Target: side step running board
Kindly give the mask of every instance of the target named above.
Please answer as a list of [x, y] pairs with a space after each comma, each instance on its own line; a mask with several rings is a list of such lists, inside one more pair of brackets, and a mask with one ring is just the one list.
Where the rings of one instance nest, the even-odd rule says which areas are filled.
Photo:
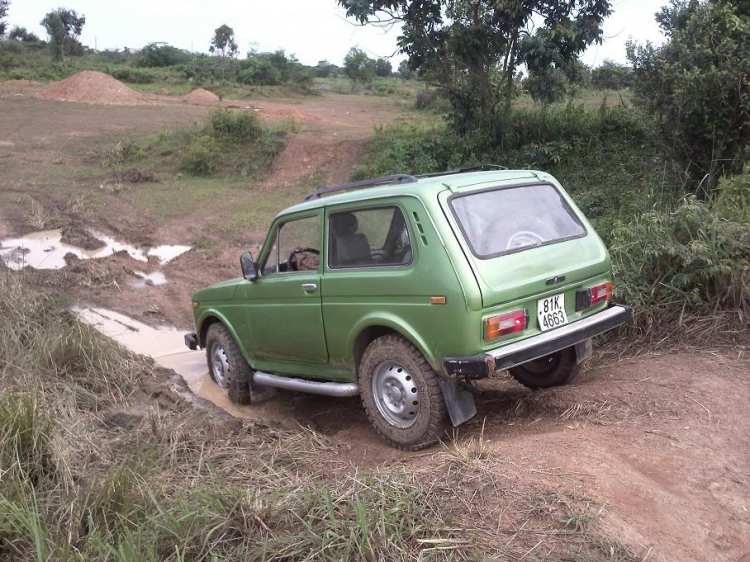
[[356, 383], [341, 383], [312, 381], [296, 378], [280, 376], [259, 371], [256, 371], [253, 375], [253, 379], [256, 384], [300, 392], [337, 397], [351, 397], [359, 395], [359, 385]]

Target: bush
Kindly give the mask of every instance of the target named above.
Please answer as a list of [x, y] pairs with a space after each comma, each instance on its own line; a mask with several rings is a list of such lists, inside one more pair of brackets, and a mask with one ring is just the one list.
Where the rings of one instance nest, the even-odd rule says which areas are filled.
[[263, 125], [256, 115], [248, 111], [232, 111], [228, 109], [215, 109], [209, 114], [208, 121], [208, 128], [212, 137], [218, 141], [242, 144], [257, 139], [263, 132]]
[[269, 86], [280, 85], [285, 81], [284, 76], [283, 69], [273, 65], [271, 61], [257, 57], [258, 58], [249, 59], [243, 63], [244, 69], [239, 72], [238, 77], [238, 81], [243, 84], [250, 85], [262, 85]]
[[590, 82], [593, 87], [600, 90], [608, 89], [615, 90], [631, 87], [633, 83], [634, 77], [633, 69], [629, 67], [606, 59], [599, 67], [595, 68], [591, 71], [591, 75]]
[[[516, 109], [509, 117], [499, 112], [494, 121], [462, 137], [443, 125], [431, 126], [393, 125], [377, 130], [368, 155], [365, 159], [367, 165], [360, 168], [357, 176], [374, 176], [391, 173], [427, 173], [462, 167], [473, 164], [498, 162], [510, 166], [522, 168], [537, 167], [547, 168], [561, 163], [564, 157], [574, 155], [589, 156], [611, 147], [621, 147], [618, 143], [634, 144], [647, 142], [647, 132], [632, 111], [622, 107], [608, 107], [604, 105], [597, 111], [588, 111], [582, 106], [570, 104], [562, 108], [549, 108], [543, 111], [532, 109]], [[602, 164], [598, 162], [590, 168], [599, 168]]]
[[144, 84], [152, 83], [156, 81], [156, 76], [147, 70], [134, 68], [116, 68], [109, 71], [109, 74], [116, 79], [127, 83]]
[[218, 163], [218, 154], [219, 150], [215, 140], [211, 137], [205, 135], [196, 138], [188, 147], [182, 162], [183, 168], [188, 172], [194, 175], [209, 175], [216, 170]]
[[416, 94], [415, 105], [415, 109], [422, 110], [428, 109], [434, 105], [438, 97], [438, 90], [421, 90]]
[[102, 154], [102, 159], [106, 165], [112, 166], [135, 161], [144, 158], [146, 153], [143, 147], [128, 139], [123, 141], [118, 142], [115, 146], [103, 149]]
[[251, 53], [246, 60], [240, 62], [237, 80], [241, 83], [249, 85], [268, 86], [273, 86], [292, 83], [301, 91], [312, 90], [312, 73], [302, 66], [293, 55], [288, 55], [282, 50], [269, 53]]
[[546, 106], [559, 101], [565, 97], [568, 89], [568, 82], [565, 74], [561, 69], [549, 68], [543, 70], [531, 72], [529, 76], [525, 81], [525, 86], [534, 101]]
[[646, 330], [659, 323], [662, 331], [674, 324], [690, 327], [690, 322], [698, 315], [715, 320], [718, 325], [725, 319], [721, 311], [735, 311], [746, 325], [750, 311], [750, 224], [727, 219], [705, 202], [689, 197], [682, 202], [675, 211], [653, 211], [623, 223], [613, 230], [611, 250], [616, 279], [616, 298], [636, 307], [640, 328]]
[[731, 219], [750, 224], [750, 164], [747, 164], [742, 173], [734, 176], [722, 178], [717, 186], [716, 197], [714, 207], [720, 215]]
[[175, 66], [187, 62], [190, 56], [187, 52], [172, 46], [165, 43], [150, 43], [142, 49], [140, 55], [139, 66], [152, 68], [157, 67], [164, 67]]

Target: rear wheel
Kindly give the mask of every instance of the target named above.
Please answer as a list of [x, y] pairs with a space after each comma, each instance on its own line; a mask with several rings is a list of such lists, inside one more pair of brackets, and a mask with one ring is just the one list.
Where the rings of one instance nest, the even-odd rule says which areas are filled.
[[527, 387], [535, 390], [549, 388], [566, 384], [573, 380], [579, 371], [574, 347], [570, 347], [563, 350], [523, 364], [509, 369], [509, 373], [520, 383]]
[[417, 450], [437, 442], [448, 427], [448, 415], [437, 375], [414, 345], [399, 336], [384, 336], [372, 342], [365, 351], [359, 366], [359, 381], [362, 401], [369, 418], [378, 433], [392, 446], [406, 450]]
[[215, 323], [209, 327], [206, 338], [206, 348], [208, 368], [212, 380], [221, 387], [227, 389], [229, 400], [235, 403], [244, 405], [251, 403], [250, 381], [253, 372], [235, 342], [227, 328], [222, 323]]

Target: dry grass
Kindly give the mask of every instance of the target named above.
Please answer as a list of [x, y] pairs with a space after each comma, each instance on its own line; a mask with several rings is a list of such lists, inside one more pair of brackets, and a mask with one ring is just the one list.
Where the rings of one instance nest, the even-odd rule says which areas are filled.
[[140, 168], [127, 168], [129, 169], [120, 170], [114, 173], [113, 174], [113, 178], [119, 182], [124, 182], [133, 184], [140, 183], [149, 183], [158, 181], [158, 177], [154, 171]]
[[62, 225], [62, 221], [57, 212], [46, 206], [36, 199], [29, 196], [22, 196], [17, 200], [17, 204], [26, 212], [26, 220], [30, 226], [36, 230], [46, 230], [58, 228]]
[[601, 402], [593, 401], [589, 401], [576, 404], [565, 410], [560, 416], [561, 419], [570, 420], [581, 418], [592, 419], [603, 417], [612, 410], [613, 405], [605, 401]]

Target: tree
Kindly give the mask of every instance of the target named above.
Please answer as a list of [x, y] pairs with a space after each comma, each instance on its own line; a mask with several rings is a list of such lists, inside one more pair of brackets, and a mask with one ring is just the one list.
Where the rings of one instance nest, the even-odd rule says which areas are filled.
[[47, 14], [41, 22], [50, 39], [50, 44], [52, 48], [52, 53], [54, 61], [62, 61], [66, 52], [73, 52], [83, 53], [83, 49], [78, 40], [86, 21], [84, 14], [80, 16], [75, 10], [71, 10], [60, 8]]
[[534, 101], [541, 103], [544, 106], [548, 106], [553, 103], [562, 100], [565, 96], [568, 84], [566, 78], [565, 72], [561, 70], [553, 68], [531, 71], [528, 78], [525, 81], [526, 88]]
[[28, 31], [27, 29], [23, 27], [16, 26], [9, 32], [9, 39], [18, 41], [26, 43], [37, 43], [41, 41], [39, 37], [33, 33]]
[[344, 71], [347, 76], [352, 82], [352, 90], [356, 84], [367, 84], [373, 81], [375, 74], [375, 61], [368, 56], [364, 51], [356, 47], [352, 47], [347, 54], [344, 60]]
[[335, 67], [329, 61], [324, 59], [318, 62], [314, 69], [315, 76], [321, 78], [325, 78], [330, 76], [332, 72], [332, 67]]
[[392, 72], [392, 66], [391, 62], [383, 58], [378, 58], [375, 62], [374, 70], [376, 75], [380, 77], [386, 77], [391, 76]]
[[405, 80], [412, 79], [416, 77], [416, 72], [411, 69], [409, 65], [409, 61], [405, 59], [401, 61], [399, 65], [398, 70], [399, 77]]
[[238, 52], [238, 46], [235, 40], [235, 35], [233, 29], [225, 24], [224, 24], [215, 30], [214, 35], [211, 42], [210, 51], [212, 54], [218, 52], [222, 58], [228, 57], [235, 57]]
[[7, 24], [4, 20], [7, 15], [8, 9], [10, 4], [10, 0], [0, 0], [0, 38], [4, 35], [7, 28]]
[[60, 15], [56, 12], [50, 12], [45, 17], [41, 23], [49, 37], [49, 43], [51, 48], [53, 60], [60, 63], [64, 58], [66, 33], [64, 24]]
[[83, 15], [79, 16], [75, 10], [71, 10], [60, 8], [55, 11], [60, 17], [64, 27], [66, 36], [76, 41], [82, 32], [82, 29], [86, 22], [85, 16]]
[[603, 19], [610, 13], [611, 0], [423, 0], [416, 2], [405, 0], [337, 0], [347, 11], [347, 15], [362, 23], [385, 26], [402, 25], [402, 33], [399, 39], [399, 50], [409, 57], [409, 67], [420, 72], [428, 81], [446, 90], [454, 110], [454, 122], [467, 126], [478, 117], [492, 115], [499, 102], [504, 101], [508, 111], [513, 93], [513, 77], [520, 66], [525, 65], [531, 71], [548, 71], [552, 68], [563, 69], [568, 62], [577, 58], [591, 43], [601, 43]]
[[599, 66], [591, 71], [591, 83], [594, 88], [601, 89], [608, 89], [617, 90], [632, 86], [633, 80], [633, 70], [631, 67], [614, 62], [610, 60], [606, 60]]
[[671, 4], [657, 14], [656, 19], [668, 40], [663, 46], [628, 44], [628, 56], [634, 68], [636, 101], [655, 117], [660, 132], [670, 148], [675, 159], [682, 164], [688, 179], [702, 196], [706, 197], [720, 177], [741, 170], [744, 163], [750, 161], [750, 38], [750, 3], [733, 0], [672, 0]]

